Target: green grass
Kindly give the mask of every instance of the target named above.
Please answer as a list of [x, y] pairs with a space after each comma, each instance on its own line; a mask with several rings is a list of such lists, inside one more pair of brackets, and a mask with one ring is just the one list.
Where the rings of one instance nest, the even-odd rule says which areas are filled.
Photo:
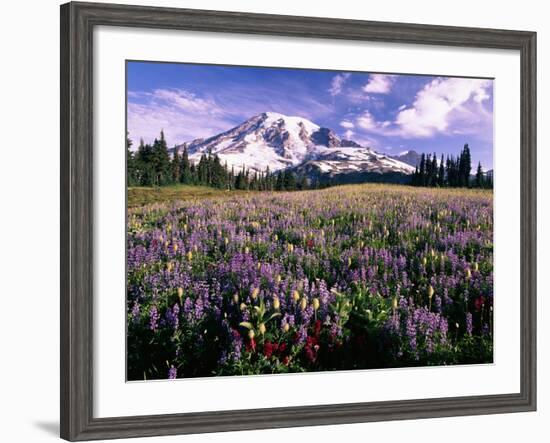
[[[205, 186], [176, 185], [157, 187], [128, 187], [128, 207], [132, 208], [154, 203], [169, 203], [175, 201], [181, 201], [202, 199], [207, 198], [230, 197], [240, 195], [245, 195], [257, 192], [255, 191], [246, 191], [238, 190], [228, 191]], [[459, 193], [464, 194], [470, 194], [491, 195], [493, 190], [479, 189], [451, 188], [422, 188], [391, 184], [364, 183], [360, 184], [341, 185], [336, 188], [345, 188], [351, 191], [358, 190], [366, 192], [383, 189], [389, 190], [394, 189], [400, 189], [404, 192], [408, 192], [412, 194], [419, 193], [447, 193], [451, 195]], [[330, 188], [317, 191], [301, 191], [304, 192], [333, 192], [335, 188]]]
[[228, 191], [204, 186], [174, 185], [173, 186], [153, 187], [128, 187], [128, 207], [134, 207], [154, 203], [161, 202], [182, 201], [194, 199], [208, 198], [233, 195], [246, 194], [246, 191]]

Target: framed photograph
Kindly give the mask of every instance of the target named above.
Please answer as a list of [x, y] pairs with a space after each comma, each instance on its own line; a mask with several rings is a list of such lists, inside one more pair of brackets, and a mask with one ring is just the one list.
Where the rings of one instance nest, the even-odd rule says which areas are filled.
[[531, 32], [70, 2], [61, 7], [61, 437], [69, 441], [530, 411], [536, 410], [536, 34]]

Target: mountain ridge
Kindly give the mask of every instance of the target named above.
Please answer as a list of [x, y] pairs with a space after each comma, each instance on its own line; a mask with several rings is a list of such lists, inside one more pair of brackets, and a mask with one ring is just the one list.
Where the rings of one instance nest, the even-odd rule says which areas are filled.
[[406, 176], [414, 173], [414, 166], [351, 140], [341, 138], [332, 129], [321, 126], [302, 117], [285, 115], [272, 112], [263, 112], [228, 130], [207, 138], [200, 138], [179, 145], [171, 149], [171, 154], [177, 149], [187, 148], [190, 161], [197, 163], [203, 155], [210, 153], [218, 156], [222, 163], [227, 163], [228, 167], [239, 168], [244, 167], [255, 172], [264, 172], [268, 169], [273, 172], [289, 168], [301, 173], [318, 176], [333, 176], [362, 173], [377, 174], [401, 174]]

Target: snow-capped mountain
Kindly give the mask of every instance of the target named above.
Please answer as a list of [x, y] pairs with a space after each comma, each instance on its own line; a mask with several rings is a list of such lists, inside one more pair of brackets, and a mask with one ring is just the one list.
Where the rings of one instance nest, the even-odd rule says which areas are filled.
[[359, 148], [343, 147], [341, 148], [330, 148], [319, 151], [319, 155], [314, 159], [308, 161], [301, 165], [299, 169], [309, 173], [315, 172], [333, 175], [355, 173], [376, 173], [380, 174], [393, 173], [410, 174], [414, 172], [415, 168], [408, 164], [394, 159], [384, 154], [379, 153], [369, 148], [357, 147]]
[[409, 150], [396, 155], [391, 156], [391, 158], [398, 160], [412, 166], [413, 168], [419, 165], [421, 157], [421, 154], [417, 152], [414, 150]]
[[335, 175], [353, 172], [370, 172], [382, 174], [388, 172], [407, 174], [414, 172], [414, 168], [408, 164], [376, 152], [370, 148], [361, 146], [356, 142], [340, 138], [335, 132], [328, 128], [324, 128], [302, 117], [288, 116], [271, 112], [267, 112], [255, 116], [227, 131], [206, 139], [198, 139], [182, 144], [178, 148], [186, 147], [191, 161], [198, 162], [201, 156], [209, 152], [217, 154], [222, 163], [239, 170], [244, 166], [251, 171], [264, 172], [268, 167], [271, 172], [289, 168], [310, 173]]

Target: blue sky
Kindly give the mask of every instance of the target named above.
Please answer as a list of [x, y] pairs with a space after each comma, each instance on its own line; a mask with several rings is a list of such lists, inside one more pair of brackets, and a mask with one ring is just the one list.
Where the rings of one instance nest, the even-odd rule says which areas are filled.
[[439, 154], [457, 154], [465, 143], [469, 143], [475, 167], [479, 159], [486, 170], [493, 167], [493, 80], [447, 77], [271, 68], [240, 67], [147, 62], [127, 62], [128, 109], [128, 131], [135, 142], [142, 138], [147, 142], [152, 141], [163, 128], [169, 145], [177, 144], [197, 138], [215, 135], [239, 124], [254, 115], [268, 111], [304, 117], [319, 125], [333, 129], [340, 135], [380, 151], [395, 154], [411, 149], [421, 152], [435, 152]]

